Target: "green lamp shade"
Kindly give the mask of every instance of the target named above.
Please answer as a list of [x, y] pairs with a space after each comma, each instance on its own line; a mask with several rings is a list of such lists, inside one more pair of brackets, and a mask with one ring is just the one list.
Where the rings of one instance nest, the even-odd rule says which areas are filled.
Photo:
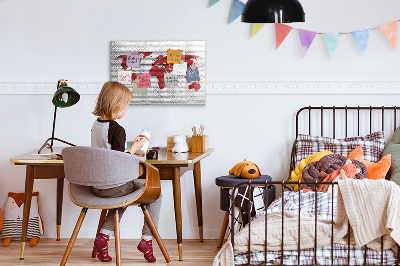
[[52, 102], [54, 106], [63, 108], [65, 107], [69, 107], [75, 104], [79, 101], [80, 97], [79, 93], [72, 88], [70, 87], [66, 84], [61, 84], [58, 89], [54, 94], [53, 97]]

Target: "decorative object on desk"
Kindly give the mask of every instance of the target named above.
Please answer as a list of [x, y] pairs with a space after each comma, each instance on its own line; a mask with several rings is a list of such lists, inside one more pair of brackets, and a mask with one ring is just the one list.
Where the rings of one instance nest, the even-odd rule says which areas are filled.
[[189, 156], [189, 153], [187, 152], [179, 152], [181, 153], [177, 152], [177, 153], [175, 152], [173, 153], [172, 154], [172, 155], [175, 160], [184, 161], [188, 160]]
[[[9, 246], [11, 240], [21, 240], [22, 225], [23, 213], [24, 193], [17, 193], [9, 192], [7, 201], [4, 210], [4, 216], [3, 227], [1, 231], [3, 242], [3, 246], [5, 247]], [[30, 239], [29, 246], [35, 246], [41, 235], [43, 235], [44, 230], [42, 221], [38, 211], [38, 201], [37, 199], [39, 192], [33, 192], [32, 196], [30, 214], [29, 218], [28, 227], [27, 239]]]
[[199, 130], [197, 130], [196, 126], [192, 126], [192, 135], [193, 133], [192, 140], [192, 151], [195, 152], [204, 152], [208, 150], [209, 146], [209, 137], [208, 135], [204, 135], [205, 127], [205, 125], [201, 124], [199, 128]]
[[209, 136], [207, 135], [200, 135], [196, 136], [192, 136], [192, 152], [204, 152], [208, 150], [209, 148]]
[[[172, 135], [174, 136], [169, 136], [167, 139], [167, 151], [172, 151], [172, 149], [175, 145], [175, 144], [174, 140], [175, 136], [179, 136], [177, 135]], [[189, 148], [189, 152], [192, 151], [192, 136], [185, 136], [186, 140], [186, 142]]]
[[204, 133], [205, 129], [205, 125], [203, 124], [201, 124], [199, 128], [199, 130], [197, 130], [196, 126], [192, 126], [192, 135], [195, 136], [202, 136]]
[[146, 156], [147, 159], [157, 160], [158, 158], [158, 150], [150, 149]]
[[179, 135], [175, 136], [173, 140], [174, 140], [175, 145], [172, 149], [172, 152], [181, 153], [188, 152], [189, 150], [189, 148], [186, 141], [186, 137], [182, 135]]
[[261, 173], [258, 166], [254, 163], [250, 161], [247, 161], [247, 157], [244, 161], [237, 163], [229, 172], [230, 175], [234, 175], [238, 177], [240, 176], [241, 177], [251, 179], [256, 178], [261, 175]]
[[[137, 79], [141, 82], [135, 82], [138, 88], [146, 87], [146, 90], [139, 90], [140, 94], [135, 95], [132, 99], [132, 104], [167, 104], [171, 105], [186, 104], [205, 105], [205, 42], [203, 41], [148, 41], [137, 42], [131, 41], [111, 41], [111, 81], [119, 81], [119, 73], [130, 72], [126, 78], [132, 80], [125, 85], [133, 91], [135, 91], [133, 82]], [[185, 77], [187, 69], [191, 69], [192, 65], [196, 65], [197, 71], [195, 71], [196, 77], [187, 79]], [[127, 61], [132, 60], [132, 55], [138, 55], [140, 58], [140, 64], [137, 68]], [[179, 76], [172, 77], [165, 74], [174, 74]], [[165, 80], [166, 76], [169, 80]]]
[[[48, 147], [53, 153], [53, 141], [56, 140], [74, 147], [75, 145], [66, 141], [54, 137], [56, 119], [57, 107], [63, 108], [72, 106], [78, 102], [80, 98], [79, 93], [72, 88], [67, 85], [67, 80], [60, 79], [57, 84], [57, 89], [52, 98], [52, 102], [55, 107], [54, 112], [53, 123], [52, 134], [51, 138], [48, 138], [39, 150], [38, 153], [39, 153], [44, 149], [42, 148]], [[51, 141], [50, 143], [49, 145], [49, 141]]]

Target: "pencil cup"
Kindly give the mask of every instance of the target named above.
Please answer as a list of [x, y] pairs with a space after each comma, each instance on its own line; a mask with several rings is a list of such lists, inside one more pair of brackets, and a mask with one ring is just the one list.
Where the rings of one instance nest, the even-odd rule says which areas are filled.
[[204, 152], [208, 150], [209, 148], [209, 136], [207, 135], [204, 135], [200, 136], [192, 136], [192, 152]]

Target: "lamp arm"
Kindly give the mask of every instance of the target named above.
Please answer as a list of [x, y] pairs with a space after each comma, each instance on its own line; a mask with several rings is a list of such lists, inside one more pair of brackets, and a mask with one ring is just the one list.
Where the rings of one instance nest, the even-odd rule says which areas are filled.
[[55, 131], [56, 117], [57, 110], [57, 106], [56, 105], [54, 110], [53, 125], [52, 130], [51, 141], [50, 148], [52, 148], [53, 147], [53, 143]]
[[[52, 132], [51, 141], [50, 148], [54, 147], [53, 146], [53, 142], [55, 130], [56, 116], [57, 110], [57, 106], [55, 106], [54, 112], [53, 123]], [[58, 90], [61, 82], [61, 80], [58, 80], [57, 87], [56, 86], [56, 91]]]

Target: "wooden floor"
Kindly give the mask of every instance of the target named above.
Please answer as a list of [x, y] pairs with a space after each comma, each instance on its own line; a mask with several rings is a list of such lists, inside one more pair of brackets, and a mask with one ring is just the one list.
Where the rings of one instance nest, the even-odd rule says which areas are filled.
[[[166, 263], [156, 242], [154, 240], [153, 247], [157, 260], [155, 264], [150, 264], [143, 258], [143, 254], [136, 249], [136, 247], [140, 240], [121, 240], [122, 254], [122, 265], [170, 265], [170, 266], [177, 265], [212, 265], [213, 259], [219, 250], [216, 248], [217, 244], [217, 240], [204, 240], [204, 242], [199, 242], [199, 240], [183, 240], [183, 261], [178, 261], [178, 252], [176, 240], [163, 240], [172, 261], [170, 264]], [[20, 249], [20, 242], [12, 241], [9, 247], [4, 247], [0, 246], [0, 265], [4, 266], [13, 265], [59, 265], [68, 243], [69, 239], [63, 239], [59, 242], [54, 239], [40, 239], [36, 247], [32, 247], [26, 246], [25, 257], [24, 261], [19, 259]], [[109, 263], [100, 262], [99, 260], [91, 258], [93, 240], [89, 239], [77, 239], [68, 261], [67, 265], [115, 265], [114, 259], [114, 244], [112, 238], [110, 242], [109, 253], [113, 258], [113, 262]]]

